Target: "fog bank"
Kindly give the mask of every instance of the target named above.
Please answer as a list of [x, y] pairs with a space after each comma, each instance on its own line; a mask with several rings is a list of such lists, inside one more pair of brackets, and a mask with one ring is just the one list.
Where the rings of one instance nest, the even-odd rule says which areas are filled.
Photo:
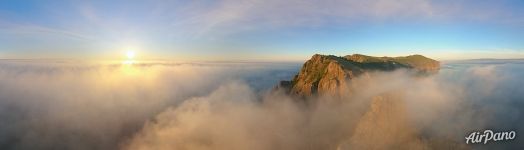
[[[503, 131], [514, 130], [518, 133], [524, 133], [520, 125], [523, 119], [522, 108], [524, 66], [520, 61], [504, 62], [491, 60], [487, 61], [466, 61], [445, 63], [439, 74], [424, 77], [414, 76], [404, 70], [372, 73], [370, 78], [357, 78], [350, 82], [352, 94], [345, 99], [322, 97], [311, 100], [317, 103], [311, 104], [289, 97], [281, 92], [268, 92], [280, 80], [289, 80], [298, 70], [301, 64], [279, 63], [149, 63], [129, 65], [113, 64], [86, 64], [74, 62], [32, 62], [0, 61], [0, 120], [0, 149], [191, 149], [342, 149], [367, 148], [383, 149], [401, 148], [418, 148], [439, 149], [463, 144], [469, 132], [487, 129]], [[524, 145], [518, 140], [482, 145], [473, 145], [472, 148], [515, 148]]]

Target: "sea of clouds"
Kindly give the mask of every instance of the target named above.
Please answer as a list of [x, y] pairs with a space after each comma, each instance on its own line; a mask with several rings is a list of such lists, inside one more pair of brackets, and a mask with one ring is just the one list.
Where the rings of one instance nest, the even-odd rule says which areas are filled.
[[[488, 129], [499, 131], [513, 130], [517, 132], [516, 140], [483, 145], [474, 145], [473, 148], [495, 148], [524, 147], [518, 136], [524, 133], [524, 129], [520, 125], [524, 120], [523, 107], [524, 87], [524, 60], [478, 60], [445, 62], [439, 74], [424, 77], [414, 76], [404, 71], [371, 73], [372, 78], [358, 78], [351, 81], [353, 93], [349, 98], [341, 100], [325, 97], [316, 98], [314, 104], [304, 103], [286, 95], [281, 91], [272, 92], [272, 88], [281, 80], [289, 80], [299, 71], [301, 63], [199, 62], [187, 63], [157, 62], [147, 62], [131, 64], [38, 60], [0, 60], [0, 149], [127, 149], [131, 150], [154, 149], [182, 149], [193, 150], [213, 149], [217, 150], [254, 149], [343, 149], [352, 143], [361, 118], [370, 109], [369, 105], [374, 96], [392, 92], [400, 93], [406, 109], [402, 118], [406, 118], [408, 126], [417, 136], [422, 145], [434, 139], [444, 139], [457, 143], [465, 143], [464, 137], [473, 131]], [[382, 145], [387, 148], [388, 141], [396, 142], [394, 136], [358, 140], [364, 145]]]

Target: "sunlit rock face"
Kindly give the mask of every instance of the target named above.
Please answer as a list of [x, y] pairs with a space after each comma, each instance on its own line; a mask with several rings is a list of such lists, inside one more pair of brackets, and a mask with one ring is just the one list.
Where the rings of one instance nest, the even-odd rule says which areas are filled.
[[350, 85], [346, 84], [356, 77], [359, 76], [369, 77], [369, 72], [378, 71], [393, 71], [399, 69], [406, 69], [418, 74], [432, 74], [437, 72], [440, 68], [440, 64], [439, 62], [421, 55], [413, 55], [402, 57], [375, 57], [358, 54], [343, 56], [345, 57], [339, 57], [331, 55], [326, 55], [314, 54], [310, 60], [306, 61], [299, 73], [292, 79], [291, 83], [287, 82], [280, 82], [287, 85], [280, 85], [277, 87], [282, 87], [291, 94], [298, 97], [308, 97], [318, 95], [327, 95], [337, 97], [342, 97], [350, 93], [351, 89]]
[[291, 82], [290, 93], [297, 96], [302, 97], [307, 97], [312, 96], [318, 93], [323, 94], [337, 95], [343, 93], [349, 89], [346, 85], [347, 80], [359, 75], [365, 72], [361, 68], [350, 63], [343, 58], [334, 56], [328, 56], [316, 54], [309, 60], [305, 63], [299, 73], [295, 76]]
[[[285, 91], [291, 95], [307, 99], [317, 99], [314, 97], [329, 97], [345, 101], [351, 101], [356, 100], [355, 95], [362, 94], [363, 90], [367, 84], [379, 84], [377, 86], [387, 86], [371, 90], [373, 94], [369, 93], [368, 97], [364, 98], [364, 111], [352, 128], [352, 132], [346, 140], [339, 143], [334, 148], [339, 150], [356, 149], [468, 149], [469, 147], [445, 137], [428, 137], [419, 127], [415, 125], [412, 119], [407, 104], [407, 99], [405, 95], [408, 91], [402, 89], [388, 88], [388, 82], [397, 82], [403, 78], [389, 78], [385, 80], [381, 77], [376, 75], [389, 72], [389, 76], [394, 70], [403, 69], [404, 75], [414, 77], [410, 79], [416, 79], [437, 73], [441, 67], [439, 62], [420, 55], [413, 55], [402, 57], [374, 57], [357, 54], [340, 57], [329, 55], [322, 55], [316, 54], [304, 64], [299, 73], [294, 77], [292, 81], [282, 81], [277, 88], [285, 89]], [[321, 101], [313, 101], [317, 104]]]

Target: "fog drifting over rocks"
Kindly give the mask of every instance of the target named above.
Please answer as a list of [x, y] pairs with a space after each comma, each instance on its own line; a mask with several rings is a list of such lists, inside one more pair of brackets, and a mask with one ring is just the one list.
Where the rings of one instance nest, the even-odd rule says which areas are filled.
[[[519, 136], [524, 130], [520, 126], [524, 117], [522, 113], [524, 92], [524, 60], [485, 60], [446, 62], [439, 74], [426, 77], [415, 77], [403, 71], [371, 73], [371, 78], [358, 78], [350, 82], [353, 92], [349, 99], [339, 100], [327, 97], [314, 98], [315, 103], [305, 103], [287, 96], [281, 92], [269, 92], [281, 80], [289, 80], [299, 70], [301, 63], [163, 63], [154, 62], [129, 65], [97, 63], [1, 60], [0, 66], [0, 149], [128, 149], [132, 150], [153, 149], [222, 149], [226, 150], [243, 149], [342, 149], [373, 145], [377, 148], [388, 148], [393, 143], [405, 142], [403, 145], [418, 145], [430, 149], [435, 140], [446, 139], [445, 144], [465, 142], [464, 137], [473, 131], [488, 129], [499, 131], [517, 130], [517, 140], [483, 145], [473, 145], [472, 148], [494, 148], [523, 147]], [[392, 118], [401, 118], [386, 123], [384, 128], [391, 126], [400, 126], [401, 131], [391, 132], [378, 129], [366, 129], [358, 126], [369, 122], [364, 116], [369, 116], [373, 98], [392, 94], [402, 103], [404, 112], [392, 114]], [[394, 135], [398, 133], [409, 133], [415, 136], [404, 141]], [[392, 135], [360, 137], [362, 133], [369, 135]]]

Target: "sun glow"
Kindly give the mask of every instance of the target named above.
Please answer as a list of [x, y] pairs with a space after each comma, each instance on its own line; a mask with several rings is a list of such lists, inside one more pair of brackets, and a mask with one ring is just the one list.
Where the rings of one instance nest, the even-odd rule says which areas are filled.
[[135, 58], [136, 54], [135, 51], [131, 50], [132, 49], [128, 49], [127, 51], [126, 49], [125, 55], [126, 59], [122, 62], [124, 63], [122, 64], [131, 65], [135, 63]]
[[131, 50], [128, 50], [126, 53], [127, 58], [129, 59], [133, 59], [135, 56], [135, 52]]

